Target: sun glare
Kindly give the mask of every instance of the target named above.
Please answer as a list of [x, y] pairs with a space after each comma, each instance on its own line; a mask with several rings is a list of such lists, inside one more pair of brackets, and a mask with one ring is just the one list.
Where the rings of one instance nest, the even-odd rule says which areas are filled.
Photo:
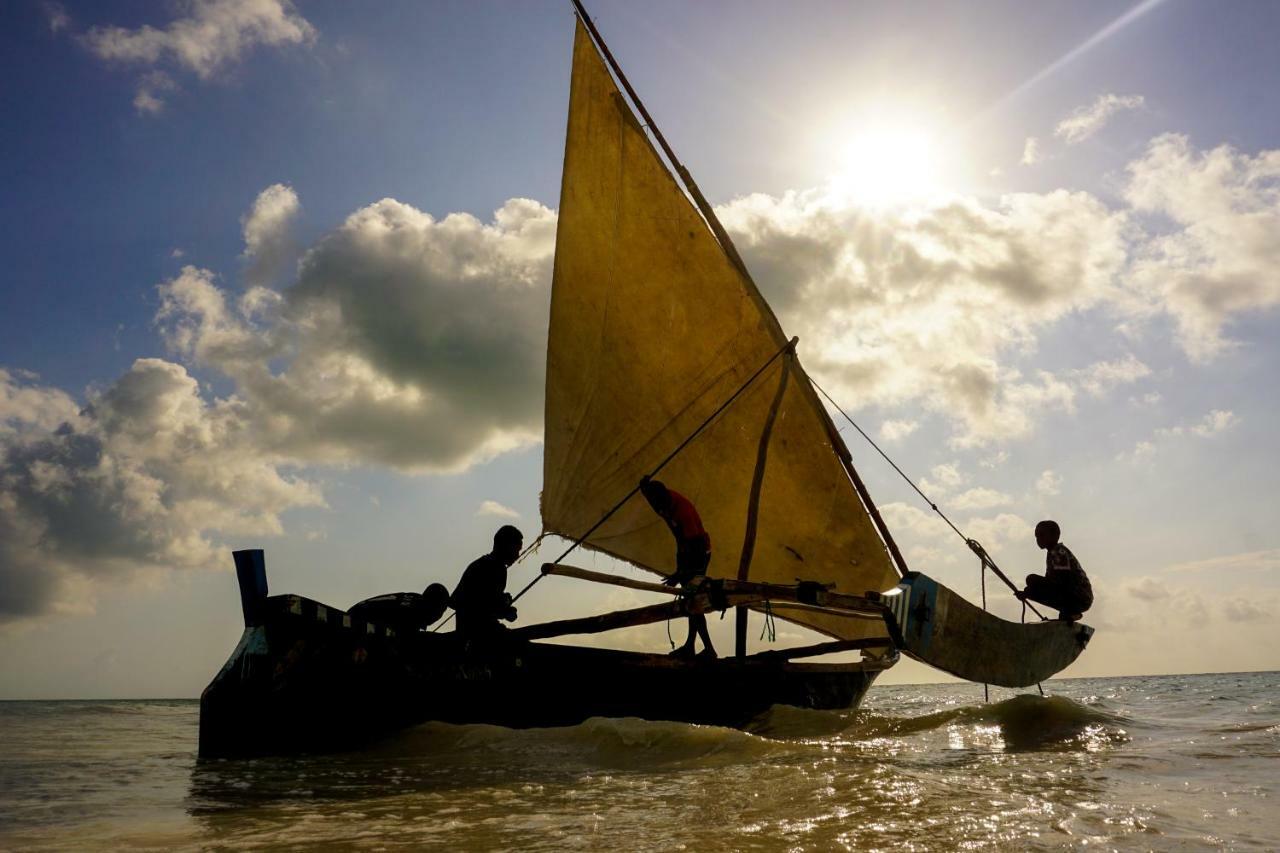
[[939, 176], [940, 157], [935, 148], [933, 135], [925, 130], [905, 125], [887, 125], [864, 127], [853, 131], [839, 143], [829, 183], [831, 191], [846, 201], [863, 206], [879, 207], [924, 201], [940, 191]]

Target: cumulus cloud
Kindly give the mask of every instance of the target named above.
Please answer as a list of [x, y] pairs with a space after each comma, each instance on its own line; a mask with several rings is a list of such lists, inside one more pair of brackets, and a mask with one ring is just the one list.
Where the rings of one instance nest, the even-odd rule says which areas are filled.
[[963, 511], [983, 510], [1010, 504], [1013, 500], [1009, 495], [995, 490], [983, 487], [977, 487], [965, 491], [951, 498], [948, 502], [949, 506], [955, 509]]
[[304, 254], [296, 281], [281, 291], [254, 286], [237, 297], [221, 287], [212, 272], [189, 267], [161, 287], [160, 329], [169, 345], [181, 356], [230, 377], [264, 445], [308, 462], [371, 463], [418, 471], [459, 470], [501, 452], [534, 442], [540, 437], [545, 343], [555, 216], [546, 207], [520, 198], [507, 202], [488, 225], [465, 213], [439, 219], [387, 198], [358, 211]]
[[1135, 209], [1158, 218], [1151, 235], [1136, 248], [1132, 279], [1136, 290], [1147, 300], [1150, 311], [1167, 311], [1176, 322], [1180, 341], [1190, 356], [1204, 362], [1233, 344], [1223, 336], [1223, 329], [1236, 315], [1272, 309], [1280, 302], [1280, 182], [1280, 150], [1265, 151], [1251, 157], [1225, 145], [1205, 152], [1194, 151], [1185, 136], [1170, 134], [1154, 139], [1142, 157], [1128, 165], [1129, 180], [1124, 194]]
[[1123, 96], [1109, 93], [1098, 96], [1093, 103], [1078, 108], [1068, 117], [1059, 122], [1053, 133], [1070, 145], [1078, 144], [1099, 132], [1113, 116], [1124, 111], [1140, 109], [1144, 104], [1144, 98], [1139, 95]]
[[1043, 195], [1010, 195], [993, 208], [963, 199], [916, 211], [870, 211], [841, 205], [821, 193], [788, 193], [781, 197], [755, 195], [730, 202], [719, 212], [786, 328], [807, 342], [806, 363], [828, 390], [839, 397], [893, 404], [916, 401], [945, 416], [956, 429], [951, 442], [962, 447], [1028, 435], [1042, 412], [1073, 409], [1075, 389], [1061, 378], [1040, 370], [1028, 375], [1009, 364], [1008, 356], [1033, 348], [1038, 332], [1070, 313], [1107, 300], [1125, 260], [1124, 219], [1087, 194], [1059, 191]]
[[[112, 26], [93, 27], [83, 35], [83, 43], [97, 56], [110, 62], [184, 70], [206, 80], [238, 61], [252, 48], [310, 44], [317, 38], [315, 29], [288, 0], [191, 0], [185, 7], [188, 13], [160, 29], [147, 25], [134, 29]], [[173, 81], [166, 76], [156, 77], [154, 73], [140, 78], [134, 103], [139, 112], [155, 113], [163, 109], [162, 93], [172, 90], [156, 82], [163, 79], [171, 87]]]
[[914, 433], [919, 428], [919, 423], [914, 420], [886, 420], [881, 425], [879, 432], [880, 437], [885, 441], [891, 443], [900, 441]]
[[929, 477], [920, 479], [918, 486], [923, 492], [941, 495], [949, 493], [966, 482], [967, 478], [955, 463], [944, 463], [933, 466]]
[[1035, 486], [1037, 492], [1042, 495], [1047, 496], [1055, 496], [1061, 493], [1062, 477], [1052, 470], [1044, 470], [1037, 479]]
[[476, 516], [485, 516], [515, 519], [520, 517], [520, 513], [514, 509], [504, 505], [496, 501], [487, 499], [482, 501], [476, 512]]
[[206, 567], [219, 560], [214, 544], [230, 536], [275, 534], [281, 531], [280, 514], [289, 508], [320, 505], [323, 499], [314, 483], [284, 474], [274, 458], [263, 453], [247, 430], [241, 404], [235, 401], [204, 402], [194, 379], [180, 365], [157, 359], [139, 359], [123, 376], [79, 409], [65, 393], [0, 372], [0, 403], [4, 426], [0, 433], [0, 623], [85, 605], [93, 580], [157, 568]]
[[1028, 137], [1025, 141], [1020, 163], [1025, 166], [1035, 165], [1044, 159], [1040, 144], [1036, 137]]
[[245, 247], [243, 256], [249, 264], [246, 277], [249, 286], [268, 286], [284, 272], [289, 262], [296, 257], [297, 248], [293, 233], [293, 227], [300, 210], [299, 199], [292, 188], [283, 184], [274, 184], [261, 192], [255, 200], [250, 211], [242, 218], [242, 230]]
[[1274, 574], [1276, 580], [1280, 582], [1280, 548], [1218, 556], [1201, 560], [1179, 563], [1168, 567], [1166, 571], [1177, 573], [1202, 573], [1214, 576], [1229, 577], [1237, 577], [1243, 573]]
[[1153, 456], [1164, 446], [1183, 437], [1189, 436], [1210, 439], [1234, 427], [1239, 421], [1239, 417], [1229, 410], [1214, 410], [1203, 416], [1199, 421], [1160, 428], [1155, 431], [1151, 438], [1139, 441], [1131, 451], [1119, 454], [1117, 458], [1123, 461], [1136, 461]]
[[1260, 601], [1247, 599], [1237, 596], [1224, 601], [1222, 605], [1222, 613], [1229, 621], [1236, 622], [1268, 621], [1272, 619], [1274, 608], [1274, 601], [1267, 602], [1268, 606], [1263, 606]]
[[1071, 372], [1079, 388], [1094, 397], [1102, 397], [1116, 387], [1123, 384], [1130, 384], [1151, 374], [1150, 368], [1130, 353], [1117, 360], [1098, 362], [1087, 367]]
[[41, 4], [46, 16], [51, 32], [55, 34], [67, 28], [71, 25], [71, 19], [65, 8], [62, 4], [54, 2], [45, 2]]

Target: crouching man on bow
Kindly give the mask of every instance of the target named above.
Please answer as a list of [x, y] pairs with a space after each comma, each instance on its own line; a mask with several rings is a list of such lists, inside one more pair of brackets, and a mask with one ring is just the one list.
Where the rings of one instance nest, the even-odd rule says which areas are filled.
[[1089, 579], [1074, 554], [1060, 541], [1060, 526], [1052, 520], [1046, 520], [1038, 523], [1035, 529], [1035, 537], [1038, 546], [1046, 551], [1046, 572], [1044, 576], [1032, 574], [1026, 577], [1026, 589], [1016, 594], [1019, 599], [1043, 604], [1059, 611], [1059, 619], [1066, 621], [1077, 621], [1093, 605], [1093, 594]]

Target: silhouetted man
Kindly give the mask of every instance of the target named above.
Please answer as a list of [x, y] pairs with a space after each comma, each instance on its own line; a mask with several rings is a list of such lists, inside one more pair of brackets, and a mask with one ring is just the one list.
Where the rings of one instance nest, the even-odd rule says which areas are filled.
[[521, 531], [510, 525], [504, 525], [495, 533], [492, 552], [475, 559], [465, 570], [450, 599], [450, 603], [456, 613], [458, 632], [472, 635], [493, 633], [501, 628], [498, 620], [514, 621], [518, 615], [512, 604], [512, 596], [505, 591], [508, 567], [516, 560], [522, 550], [523, 538]]
[[[640, 484], [641, 492], [655, 512], [665, 521], [676, 541], [676, 572], [664, 579], [664, 584], [688, 586], [694, 578], [705, 575], [711, 556], [711, 541], [694, 506], [687, 498], [658, 481], [645, 477]], [[695, 637], [701, 637], [704, 648], [700, 657], [713, 658], [717, 656], [709, 635], [706, 619], [703, 614], [692, 614], [688, 616], [689, 628], [686, 643], [671, 654], [680, 657], [694, 657]]]
[[1035, 529], [1035, 537], [1038, 546], [1046, 551], [1046, 572], [1044, 576], [1031, 574], [1026, 577], [1026, 589], [1016, 594], [1018, 598], [1043, 604], [1059, 611], [1059, 618], [1065, 621], [1076, 621], [1092, 606], [1093, 596], [1091, 585], [1079, 562], [1071, 551], [1059, 541], [1061, 528], [1055, 521], [1047, 520], [1038, 523]]

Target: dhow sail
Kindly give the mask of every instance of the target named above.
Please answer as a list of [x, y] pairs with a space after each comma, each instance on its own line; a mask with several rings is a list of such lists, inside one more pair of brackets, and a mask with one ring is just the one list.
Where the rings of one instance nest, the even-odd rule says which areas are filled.
[[[788, 342], [781, 327], [755, 286], [738, 270], [664, 164], [616, 85], [581, 22], [577, 23], [551, 305], [546, 387], [543, 523], [546, 531], [577, 540]], [[797, 359], [789, 352], [776, 359], [750, 386], [659, 473], [660, 479], [695, 502], [714, 545], [708, 576], [790, 584], [802, 579], [832, 583], [838, 591], [856, 594], [893, 588], [899, 574], [840, 454], [844, 449]], [[592, 532], [582, 544], [658, 573], [674, 571], [671, 535], [639, 495]], [[843, 640], [886, 635], [882, 619], [787, 609], [783, 617]]]

